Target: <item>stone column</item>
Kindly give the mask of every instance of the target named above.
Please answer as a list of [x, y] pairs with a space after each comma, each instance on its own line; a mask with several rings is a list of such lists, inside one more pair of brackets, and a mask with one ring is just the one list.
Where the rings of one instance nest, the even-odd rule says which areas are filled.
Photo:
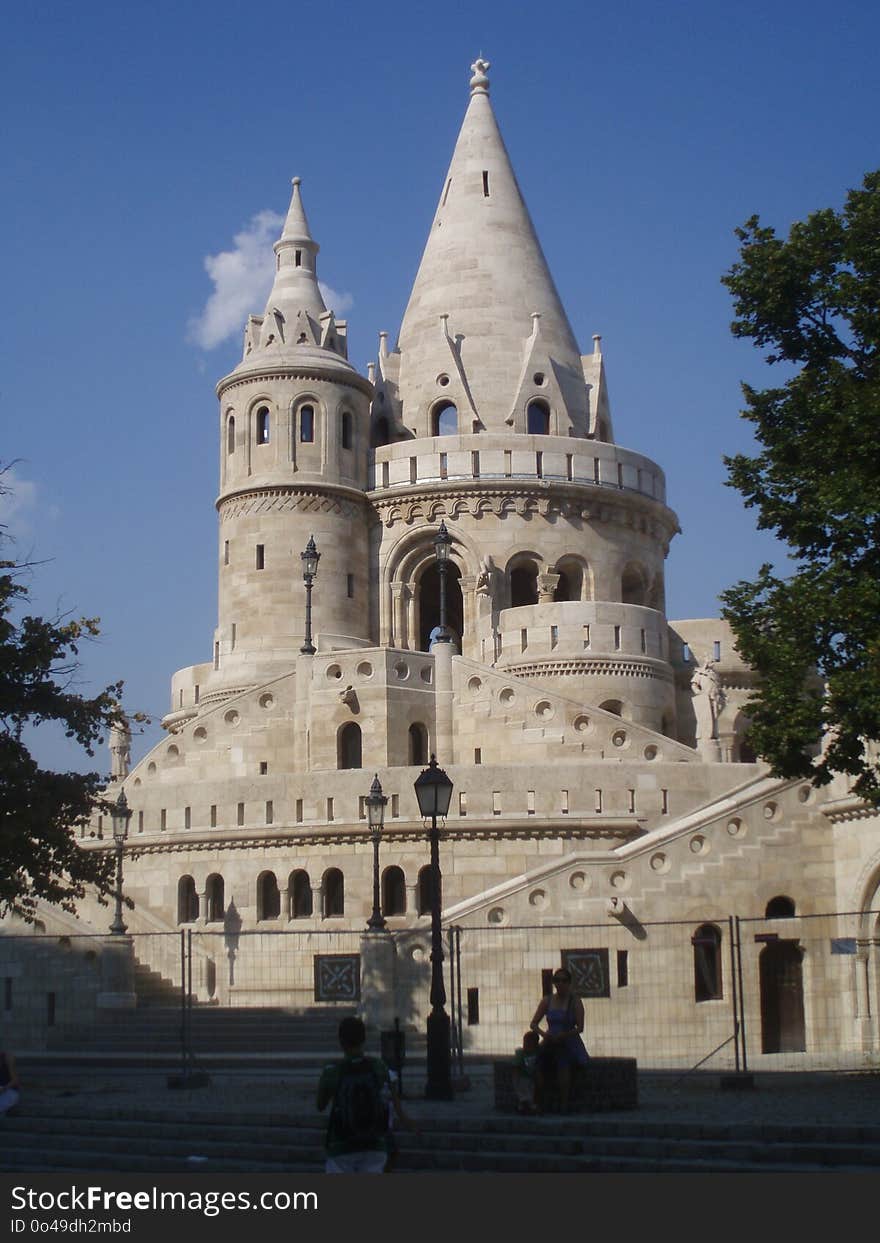
[[392, 1029], [397, 1008], [396, 989], [396, 953], [394, 937], [386, 932], [364, 932], [361, 936], [360, 948], [361, 960], [361, 988], [360, 1015], [368, 1029], [368, 1041], [375, 1032]]
[[309, 734], [311, 720], [310, 703], [311, 683], [314, 657], [308, 654], [300, 653], [297, 658], [296, 670], [294, 736], [294, 770], [300, 774], [310, 771]]
[[539, 573], [537, 577], [538, 604], [552, 603], [554, 598], [554, 594], [560, 579], [560, 575], [553, 573]]
[[320, 881], [311, 885], [312, 897], [312, 918], [320, 920], [323, 914], [322, 901], [322, 885]]
[[135, 1009], [137, 999], [134, 989], [134, 958], [132, 937], [126, 935], [109, 935], [102, 938], [100, 965], [101, 989], [96, 998], [97, 1009]]
[[406, 587], [403, 582], [399, 581], [391, 583], [391, 632], [389, 636], [389, 646], [400, 648], [404, 647], [405, 627], [405, 599]]
[[440, 765], [453, 763], [453, 690], [452, 673], [453, 645], [449, 642], [435, 642], [430, 649], [434, 658], [435, 684], [435, 752], [437, 760]]
[[204, 925], [208, 922], [208, 917], [209, 913], [208, 906], [208, 897], [207, 886], [201, 891], [197, 892], [199, 907], [199, 922]]

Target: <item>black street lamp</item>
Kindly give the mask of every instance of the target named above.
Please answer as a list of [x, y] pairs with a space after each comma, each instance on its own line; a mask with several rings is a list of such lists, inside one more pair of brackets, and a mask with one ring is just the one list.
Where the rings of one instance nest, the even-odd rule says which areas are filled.
[[445, 525], [445, 520], [441, 520], [440, 526], [433, 542], [439, 576], [440, 598], [440, 616], [438, 632], [436, 636], [436, 641], [451, 642], [451, 634], [447, 625], [447, 574], [449, 553], [452, 542], [452, 538], [449, 534]]
[[111, 934], [124, 935], [127, 927], [122, 918], [123, 850], [128, 831], [128, 827], [132, 812], [128, 805], [124, 790], [120, 790], [117, 800], [113, 804], [111, 812], [112, 830], [116, 853], [116, 872], [115, 917], [110, 927]]
[[380, 841], [383, 830], [385, 807], [389, 799], [383, 794], [381, 784], [376, 773], [368, 795], [365, 799], [370, 834], [373, 846], [373, 910], [367, 926], [371, 931], [386, 931], [386, 921], [383, 916], [380, 907], [379, 854]]
[[435, 757], [432, 753], [429, 767], [422, 772], [415, 782], [415, 790], [422, 818], [432, 820], [429, 832], [431, 880], [431, 987], [430, 992], [431, 1012], [427, 1020], [427, 1079], [425, 1096], [430, 1099], [448, 1100], [452, 1098], [450, 1036], [450, 1019], [445, 1009], [446, 994], [443, 976], [443, 949], [441, 923], [441, 875], [439, 857], [439, 837], [437, 820], [446, 816], [449, 808], [453, 786], [445, 771], [438, 767]]
[[318, 563], [321, 554], [317, 552], [313, 536], [311, 534], [305, 550], [301, 553], [301, 557], [306, 593], [305, 642], [299, 651], [304, 654], [315, 654], [316, 650], [312, 642], [311, 621], [311, 596], [313, 581], [316, 576]]

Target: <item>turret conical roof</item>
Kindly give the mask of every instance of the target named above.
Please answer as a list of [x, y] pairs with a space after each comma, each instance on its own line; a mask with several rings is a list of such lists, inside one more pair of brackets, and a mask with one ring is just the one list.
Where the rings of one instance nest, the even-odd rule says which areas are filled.
[[534, 332], [534, 315], [539, 314], [541, 339], [555, 383], [556, 397], [572, 424], [583, 425], [586, 399], [579, 351], [521, 193], [489, 99], [486, 61], [478, 59], [472, 67], [471, 95], [402, 324], [398, 344], [401, 356], [400, 385], [404, 422], [412, 427], [440, 397], [454, 398], [460, 412], [473, 418], [475, 427], [499, 431], [511, 425], [513, 405], [529, 398], [520, 391], [527, 345]]

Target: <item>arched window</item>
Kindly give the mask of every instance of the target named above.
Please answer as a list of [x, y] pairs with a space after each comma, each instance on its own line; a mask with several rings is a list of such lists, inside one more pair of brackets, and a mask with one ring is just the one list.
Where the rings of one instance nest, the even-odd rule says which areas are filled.
[[218, 874], [213, 874], [208, 877], [206, 882], [207, 904], [207, 917], [209, 921], [223, 921], [225, 914], [225, 889], [223, 877]]
[[234, 415], [230, 414], [227, 420], [227, 454], [233, 454], [235, 450], [235, 420]]
[[704, 924], [697, 929], [692, 939], [694, 962], [694, 986], [695, 1002], [701, 1002], [723, 998], [721, 944], [722, 938], [720, 930], [714, 925]]
[[412, 723], [409, 728], [409, 765], [414, 766], [422, 766], [428, 764], [428, 737], [426, 727], [420, 723]]
[[280, 915], [280, 894], [275, 873], [268, 871], [260, 874], [257, 881], [257, 920], [264, 920], [277, 919]]
[[383, 871], [381, 891], [382, 896], [381, 903], [383, 916], [389, 916], [404, 915], [406, 908], [406, 894], [404, 873], [398, 866], [390, 866]]
[[353, 443], [353, 422], [351, 413], [347, 411], [343, 411], [341, 415], [340, 439], [342, 449], [347, 450], [352, 449]]
[[625, 567], [621, 580], [621, 600], [623, 604], [646, 605], [647, 590], [645, 575], [638, 565], [631, 564]]
[[432, 436], [458, 435], [458, 412], [456, 406], [450, 402], [438, 404], [433, 410], [431, 432]]
[[356, 723], [350, 722], [340, 728], [337, 737], [337, 769], [360, 769], [362, 765], [362, 739], [360, 727]]
[[790, 897], [783, 895], [777, 895], [768, 902], [765, 909], [765, 918], [772, 919], [782, 919], [795, 917], [796, 913], [795, 903]]
[[545, 403], [538, 401], [531, 401], [527, 408], [527, 434], [548, 435], [550, 418], [549, 411]]
[[577, 559], [569, 557], [560, 560], [555, 567], [555, 571], [559, 576], [559, 581], [554, 592], [554, 601], [577, 601], [584, 598], [584, 585], [585, 573], [583, 564]]
[[268, 444], [270, 440], [270, 410], [266, 407], [262, 407], [257, 411], [256, 420], [256, 436], [257, 444]]
[[304, 405], [300, 408], [299, 415], [300, 434], [299, 438], [302, 443], [310, 443], [314, 441], [315, 433], [314, 406], [310, 405]]
[[322, 913], [325, 918], [340, 916], [344, 915], [344, 879], [343, 874], [339, 869], [331, 868], [325, 872], [322, 882]]
[[526, 605], [537, 604], [538, 600], [537, 578], [538, 574], [538, 567], [533, 561], [527, 560], [515, 566], [510, 572], [510, 585], [511, 607], [517, 607]]
[[177, 922], [181, 924], [194, 922], [198, 919], [199, 909], [198, 897], [196, 892], [195, 883], [192, 876], [184, 875], [178, 880], [177, 903]]
[[430, 866], [426, 865], [421, 868], [418, 875], [417, 895], [418, 911], [420, 915], [430, 914], [432, 903], [432, 871]]
[[311, 883], [307, 872], [301, 869], [293, 872], [290, 877], [288, 887], [289, 917], [294, 919], [311, 917], [313, 910], [313, 903]]

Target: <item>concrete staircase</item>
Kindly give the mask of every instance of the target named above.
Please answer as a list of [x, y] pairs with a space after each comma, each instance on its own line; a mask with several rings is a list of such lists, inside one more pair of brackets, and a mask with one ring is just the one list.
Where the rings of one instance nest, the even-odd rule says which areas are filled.
[[[586, 1173], [667, 1172], [877, 1172], [880, 1167], [880, 1125], [773, 1125], [754, 1123], [657, 1122], [628, 1118], [512, 1118], [487, 1115], [423, 1119], [418, 1134], [402, 1134], [398, 1172]], [[251, 1173], [316, 1173], [322, 1169], [323, 1122], [315, 1115], [288, 1116], [283, 1114], [226, 1116], [182, 1103], [183, 1108], [146, 1103], [135, 1111], [99, 1105], [92, 1099], [72, 1099], [68, 1102], [22, 1104], [0, 1128], [0, 1168], [8, 1172]]]

